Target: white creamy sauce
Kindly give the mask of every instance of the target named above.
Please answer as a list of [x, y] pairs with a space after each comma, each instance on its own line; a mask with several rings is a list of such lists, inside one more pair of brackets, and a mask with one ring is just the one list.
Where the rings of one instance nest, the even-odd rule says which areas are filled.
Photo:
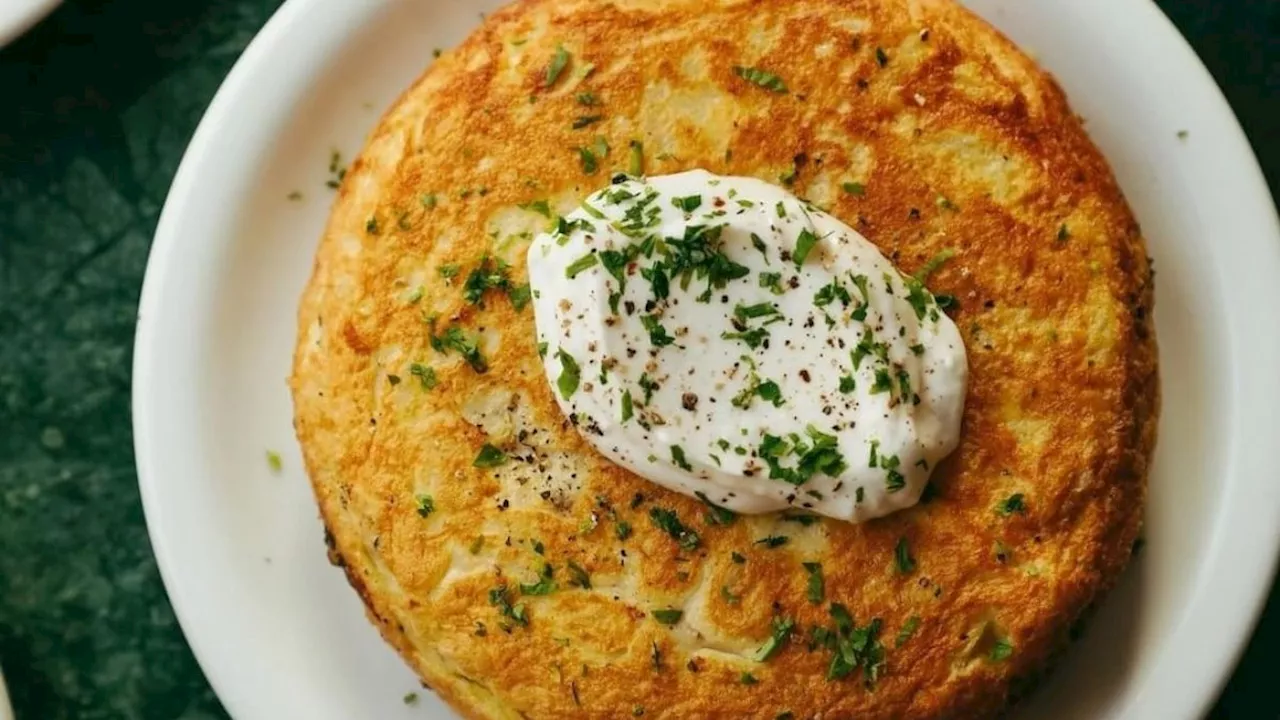
[[959, 443], [968, 364], [961, 335], [920, 280], [903, 276], [877, 248], [850, 227], [778, 187], [750, 178], [718, 176], [698, 170], [674, 175], [625, 180], [597, 192], [530, 247], [528, 262], [540, 349], [554, 394], [581, 434], [602, 454], [652, 482], [737, 512], [761, 513], [791, 508], [856, 522], [882, 516], [917, 503], [933, 467]]

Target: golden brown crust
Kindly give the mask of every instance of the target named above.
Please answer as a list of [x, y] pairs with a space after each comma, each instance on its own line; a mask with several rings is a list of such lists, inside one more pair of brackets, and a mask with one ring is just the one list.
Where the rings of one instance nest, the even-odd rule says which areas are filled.
[[[437, 61], [385, 117], [343, 182], [302, 305], [293, 378], [297, 430], [334, 551], [385, 636], [437, 692], [470, 718], [613, 716], [642, 708], [646, 717], [981, 717], [1004, 708], [1011, 684], [1037, 670], [1065, 637], [1069, 625], [1122, 571], [1139, 528], [1158, 406], [1150, 269], [1139, 230], [1104, 162], [1050, 78], [990, 27], [948, 0], [523, 0], [490, 16], [469, 40]], [[934, 473], [935, 497], [917, 508], [860, 526], [825, 520], [807, 527], [769, 515], [710, 526], [698, 502], [660, 490], [597, 456], [562, 417], [544, 377], [534, 344], [533, 315], [491, 291], [481, 307], [463, 301], [460, 282], [486, 251], [505, 259], [521, 283], [528, 236], [547, 220], [516, 205], [546, 198], [561, 213], [628, 165], [628, 142], [639, 139], [650, 175], [696, 168], [773, 180], [795, 164], [795, 190], [855, 226], [909, 272], [946, 247], [959, 252], [929, 283], [956, 298], [971, 367], [962, 447]], [[879, 616], [888, 658], [873, 690], [861, 675], [826, 681], [830, 651], [805, 649], [810, 627], [831, 625], [826, 603], [846, 604], [860, 625]], [[484, 336], [485, 374], [429, 345], [428, 315]], [[649, 521], [652, 507], [670, 508], [702, 536], [701, 548], [687, 553]], [[791, 643], [765, 663], [751, 660], [778, 615], [797, 620]], [[734, 65], [761, 67], [780, 75], [791, 92], [776, 94], [738, 78]], [[491, 470], [471, 466], [485, 441], [530, 458]], [[598, 173], [587, 176], [576, 150], [600, 135], [612, 148]], [[503, 617], [489, 593], [503, 583], [527, 611], [527, 627]], [[802, 561], [824, 565], [825, 603], [809, 603]], [[549, 561], [559, 589], [545, 596], [520, 595]], [[547, 66], [560, 43], [573, 58], [553, 88], [543, 88]], [[905, 536], [918, 567], [906, 576], [893, 569], [894, 546]], [[1027, 511], [1002, 517], [994, 507], [1013, 493], [1023, 493]], [[674, 629], [656, 622], [648, 611], [671, 606], [686, 612]], [[431, 366], [439, 383], [428, 391], [409, 369], [412, 362]], [[571, 586], [570, 560], [590, 573], [592, 589]], [[898, 648], [894, 638], [911, 615], [921, 619], [918, 631]], [[790, 544], [771, 550], [753, 541], [771, 534], [789, 535]], [[990, 648], [1004, 638], [1014, 647], [1007, 660], [992, 661]], [[415, 497], [430, 494], [436, 510], [422, 517]], [[461, 275], [448, 284], [437, 269], [460, 263]], [[604, 116], [586, 129], [572, 129], [575, 117]], [[865, 186], [862, 196], [840, 189], [850, 181]], [[634, 530], [619, 541], [620, 521]], [[600, 105], [578, 102], [589, 91]]]

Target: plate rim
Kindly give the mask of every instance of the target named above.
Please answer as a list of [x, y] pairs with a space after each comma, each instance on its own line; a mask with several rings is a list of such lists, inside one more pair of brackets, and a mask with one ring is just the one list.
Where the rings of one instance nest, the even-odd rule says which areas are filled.
[[[214, 175], [205, 166], [230, 124], [224, 120], [255, 91], [254, 77], [290, 40], [290, 31], [320, 0], [286, 0], [256, 35], [221, 84], [188, 145], [166, 199], [151, 247], [140, 298], [134, 347], [132, 402], [135, 457], [145, 520], [161, 577], [185, 638], [212, 688], [234, 716], [249, 702], [218, 675], [222, 664], [206, 646], [209, 629], [184, 610], [181, 574], [173, 542], [166, 542], [165, 507], [160, 495], [163, 474], [154, 469], [165, 464], [155, 438], [163, 434], [166, 412], [164, 400], [153, 393], [151, 369], [166, 352], [156, 318], [164, 311], [165, 291], [171, 283], [184, 216]], [[1280, 562], [1280, 508], [1244, 499], [1250, 487], [1247, 468], [1234, 470], [1219, 513], [1232, 521], [1216, 520], [1209, 546], [1204, 549], [1200, 582], [1190, 592], [1179, 623], [1171, 629], [1164, 649], [1148, 669], [1140, 690], [1125, 712], [1137, 708], [1172, 718], [1191, 708], [1196, 716], [1206, 714], [1230, 678], [1259, 620]], [[1163, 28], [1155, 36], [1181, 68], [1193, 74], [1187, 84], [1205, 89], [1215, 101], [1203, 111], [1217, 126], [1216, 150], [1234, 170], [1244, 197], [1241, 202], [1259, 232], [1258, 249], [1270, 248], [1269, 266], [1280, 272], [1280, 219], [1255, 154], [1230, 104], [1192, 47], [1153, 1], [1133, 0], [1131, 11], [1142, 14], [1145, 26]], [[1235, 431], [1257, 437], [1257, 425], [1280, 430], [1280, 418], [1249, 418], [1249, 411], [1236, 406], [1231, 417]], [[1212, 611], [1220, 627], [1208, 635], [1190, 626], [1190, 619]], [[1226, 455], [1234, 466], [1251, 457], [1237, 437]], [[1263, 339], [1263, 358], [1280, 359], [1280, 337]], [[1267, 396], [1280, 401], [1280, 379], [1259, 378]], [[1235, 362], [1232, 371], [1256, 369], [1262, 363], [1251, 358], [1249, 363]], [[1240, 427], [1241, 420], [1251, 420], [1253, 427]]]
[[32, 0], [29, 5], [13, 15], [12, 20], [8, 25], [0, 26], [0, 49], [9, 44], [24, 34], [61, 4], [62, 0]]

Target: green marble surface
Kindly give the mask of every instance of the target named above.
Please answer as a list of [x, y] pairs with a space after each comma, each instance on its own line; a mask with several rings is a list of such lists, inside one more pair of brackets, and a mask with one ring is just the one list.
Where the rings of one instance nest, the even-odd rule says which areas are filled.
[[[130, 367], [136, 305], [151, 236], [167, 190], [189, 137], [222, 78], [280, 0], [71, 0], [35, 31], [0, 53], [0, 657], [20, 720], [85, 718], [213, 718], [225, 716], [182, 637], [160, 582], [138, 499], [129, 420]], [[1189, 37], [1223, 86], [1255, 143], [1274, 189], [1280, 176], [1280, 5], [1263, 0], [1163, 2], [1162, 6]], [[1280, 695], [1274, 686], [1280, 659], [1280, 592], [1273, 592], [1266, 617], [1213, 715], [1234, 718], [1280, 718]]]

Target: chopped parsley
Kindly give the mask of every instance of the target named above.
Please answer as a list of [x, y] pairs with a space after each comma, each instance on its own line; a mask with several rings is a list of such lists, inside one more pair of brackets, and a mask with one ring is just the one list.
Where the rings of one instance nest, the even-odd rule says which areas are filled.
[[283, 461], [281, 455], [277, 452], [269, 449], [266, 453], [266, 459], [269, 470], [273, 473], [278, 474], [283, 470]]
[[692, 550], [700, 546], [700, 537], [695, 531], [685, 526], [679, 519], [677, 515], [673, 510], [653, 506], [650, 510], [649, 516], [654, 526], [666, 533], [676, 541], [680, 547], [686, 550]]
[[827, 633], [823, 639], [828, 648], [834, 652], [827, 674], [827, 680], [833, 680], [845, 678], [858, 668], [863, 668], [865, 682], [869, 686], [873, 685], [883, 667], [885, 651], [878, 638], [882, 625], [880, 618], [875, 618], [866, 627], [858, 627], [846, 607], [838, 603], [831, 603], [829, 612], [835, 623], [835, 634]]
[[898, 634], [895, 641], [895, 647], [902, 647], [915, 633], [918, 629], [921, 623], [921, 618], [916, 615], [912, 615], [905, 621]]
[[579, 104], [585, 106], [596, 106], [601, 104], [597, 96], [590, 92], [576, 93], [576, 99]]
[[816, 244], [819, 239], [811, 232], [806, 228], [800, 232], [793, 255], [793, 259], [797, 267], [802, 266], [805, 261]]
[[842, 306], [846, 307], [852, 302], [852, 298], [847, 288], [846, 289], [837, 277], [829, 283], [818, 290], [814, 295], [813, 302], [817, 307], [825, 307], [838, 300]]
[[590, 175], [597, 172], [599, 165], [598, 158], [592, 149], [584, 146], [577, 149], [582, 167], [584, 173]]
[[651, 344], [656, 348], [664, 347], [674, 343], [674, 338], [668, 334], [666, 328], [661, 324], [657, 315], [645, 315], [640, 318], [644, 327], [648, 331]]
[[775, 617], [772, 622], [771, 637], [756, 651], [755, 660], [759, 662], [764, 662], [776, 655], [786, 644], [795, 625], [795, 621], [789, 618]]
[[575, 119], [572, 124], [572, 129], [576, 130], [585, 128], [598, 122], [603, 119], [603, 115], [590, 115], [586, 116], [581, 116]]
[[1014, 647], [1011, 641], [1006, 638], [998, 638], [990, 649], [989, 656], [990, 660], [997, 662], [1006, 660], [1012, 655]]
[[570, 60], [570, 54], [562, 45], [558, 45], [555, 53], [546, 71], [543, 87], [548, 88], [553, 87], [562, 75]]
[[[731, 401], [731, 405], [744, 409], [749, 408], [753, 399], [757, 396], [766, 401], [772, 403], [776, 408], [784, 404], [779, 386], [773, 380], [766, 380], [762, 381], [756, 372], [754, 360], [745, 355], [740, 358], [749, 365], [750, 369], [746, 383], [743, 388]], [[728, 449], [728, 443], [722, 441], [722, 449]]]
[[752, 686], [758, 684], [758, 680], [750, 672], [743, 672], [740, 676], [739, 680], [742, 685]]
[[661, 623], [669, 626], [674, 625], [679, 622], [683, 615], [682, 610], [672, 609], [660, 609], [650, 612], [654, 619]]
[[776, 536], [767, 536], [756, 541], [755, 544], [762, 545], [769, 549], [775, 549], [787, 544], [789, 541], [789, 537], [780, 535]]
[[569, 560], [567, 564], [570, 576], [570, 585], [586, 589], [591, 589], [591, 584], [590, 577], [586, 570], [579, 565], [574, 560]]
[[785, 403], [781, 396], [781, 391], [777, 383], [771, 380], [765, 380], [756, 388], [755, 392], [761, 399], [771, 403], [776, 407], [779, 407]]
[[922, 282], [926, 280], [931, 274], [940, 268], [954, 257], [957, 252], [953, 249], [945, 249], [934, 256], [922, 266], [920, 270], [915, 273], [914, 277]]
[[710, 500], [706, 494], [700, 491], [696, 491], [695, 496], [705, 504], [709, 510], [707, 515], [707, 519], [710, 524], [726, 526], [733, 524], [737, 518], [737, 514], [728, 509], [715, 504]]
[[418, 378], [422, 388], [427, 390], [434, 389], [438, 384], [438, 380], [434, 368], [418, 363], [412, 363], [410, 366], [410, 374]]
[[671, 202], [675, 207], [687, 213], [691, 213], [702, 205], [702, 198], [699, 194], [683, 197], [674, 197]]
[[854, 182], [846, 182], [842, 184], [842, 189], [847, 193], [859, 197], [865, 196], [865, 187], [862, 183]]
[[884, 49], [878, 46], [875, 50], [875, 58], [878, 65], [882, 68], [888, 64], [889, 60], [887, 55]]
[[548, 201], [544, 199], [520, 204], [518, 206], [520, 209], [538, 213], [549, 219], [553, 216]]
[[895, 547], [894, 555], [895, 561], [895, 567], [900, 574], [909, 574], [915, 570], [916, 566], [916, 562], [910, 552], [908, 541], [905, 537], [900, 537]]
[[1016, 493], [1011, 495], [997, 505], [997, 513], [1003, 517], [1007, 517], [1015, 513], [1022, 514], [1026, 513], [1024, 498], [1023, 493]]
[[785, 291], [782, 285], [782, 274], [778, 272], [761, 272], [759, 276], [759, 286], [768, 289], [775, 295], [782, 295]]
[[550, 563], [544, 563], [542, 571], [540, 572], [538, 582], [531, 584], [520, 584], [521, 594], [528, 595], [538, 596], [550, 594], [556, 590], [557, 586], [553, 578], [554, 569]]
[[[528, 617], [523, 603], [511, 604], [510, 590], [506, 584], [502, 584], [490, 590], [488, 595], [490, 605], [497, 607], [502, 616], [509, 619], [522, 626], [528, 626]], [[508, 624], [505, 629], [509, 630], [511, 625]]]
[[729, 281], [739, 279], [749, 274], [749, 268], [733, 261], [722, 251], [721, 238], [725, 225], [713, 226], [693, 225], [685, 228], [682, 238], [664, 238], [664, 259], [661, 263], [673, 281], [678, 277], [682, 288], [687, 287], [695, 278], [707, 280], [707, 290], [696, 299], [702, 302], [708, 302], [713, 289], [722, 289]]
[[438, 267], [437, 272], [444, 280], [450, 280], [458, 275], [460, 271], [460, 265], [453, 263], [448, 263]]
[[572, 279], [586, 270], [597, 265], [600, 261], [599, 257], [596, 253], [592, 252], [574, 261], [567, 266], [565, 271], [566, 277]]
[[627, 521], [619, 521], [615, 527], [615, 535], [619, 541], [623, 541], [627, 540], [633, 532], [632, 527]]
[[739, 77], [755, 85], [775, 93], [784, 94], [789, 91], [785, 83], [777, 74], [755, 67], [733, 66], [733, 72]]
[[562, 349], [558, 349], [555, 356], [560, 360], [562, 370], [557, 380], [557, 386], [563, 398], [567, 400], [575, 393], [579, 386], [580, 380], [580, 368], [573, 356], [567, 353]]
[[688, 472], [692, 472], [693, 468], [687, 460], [683, 448], [679, 445], [671, 445], [671, 451], [672, 461], [680, 468]]
[[746, 320], [780, 314], [780, 312], [775, 304], [768, 302], [763, 302], [749, 306], [737, 304], [734, 309], [734, 315], [737, 319], [745, 321]]
[[659, 388], [659, 385], [648, 377], [647, 373], [643, 373], [638, 381], [644, 393], [644, 405], [648, 406], [652, 399], [653, 392]]
[[817, 605], [823, 602], [825, 595], [825, 582], [821, 564], [816, 562], [806, 562], [802, 564], [808, 574], [807, 589], [807, 597], [810, 603]]
[[517, 286], [508, 287], [508, 297], [513, 307], [517, 312], [521, 311], [528, 305], [532, 298], [532, 290], [530, 284], [525, 284]]
[[490, 290], [498, 290], [506, 293], [514, 305], [518, 305], [517, 310], [522, 309], [528, 302], [529, 289], [527, 285], [518, 287], [513, 285], [510, 278], [510, 266], [504, 261], [485, 255], [481, 260], [478, 266], [469, 273], [463, 285], [463, 296], [467, 303], [484, 307], [483, 299], [486, 292]]
[[624, 391], [621, 402], [621, 422], [625, 423], [633, 417], [634, 412], [633, 405], [633, 400], [629, 389]]
[[[787, 439], [765, 433], [757, 452], [770, 468], [769, 478], [780, 479], [794, 485], [802, 485], [819, 472], [831, 477], [838, 477], [847, 466], [843, 457], [836, 447], [837, 437], [822, 432], [810, 425], [806, 430], [809, 441], [793, 433]], [[795, 467], [783, 467], [781, 460], [794, 456], [798, 459]]]
[[505, 452], [489, 443], [485, 443], [473, 461], [473, 466], [480, 468], [491, 468], [499, 466], [503, 464], [507, 461], [507, 456]]
[[764, 328], [755, 328], [755, 329], [733, 332], [726, 331], [721, 334], [721, 338], [727, 340], [739, 340], [743, 342], [751, 349], [758, 349], [769, 336], [769, 332]]
[[418, 515], [423, 518], [427, 517], [436, 509], [433, 497], [428, 494], [421, 494], [416, 496], [415, 500], [416, 504], [415, 508]]
[[845, 375], [840, 378], [839, 386], [838, 388], [840, 393], [847, 394], [854, 392], [856, 388], [856, 383], [855, 378], [851, 375]]
[[461, 354], [475, 372], [482, 374], [488, 371], [488, 365], [479, 347], [479, 336], [470, 336], [458, 326], [451, 326], [438, 336], [434, 332], [434, 319], [429, 321], [431, 333], [429, 338], [432, 348], [438, 352], [446, 354], [450, 351], [455, 351]]

